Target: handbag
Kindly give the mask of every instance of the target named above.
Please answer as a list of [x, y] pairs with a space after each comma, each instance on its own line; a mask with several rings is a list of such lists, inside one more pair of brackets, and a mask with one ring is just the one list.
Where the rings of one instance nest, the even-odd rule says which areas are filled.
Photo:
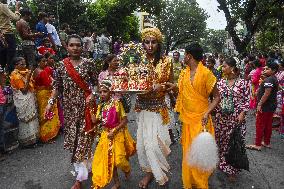
[[249, 161], [246, 153], [245, 142], [241, 134], [241, 130], [240, 125], [239, 123], [233, 130], [233, 131], [230, 136], [229, 145], [229, 149], [227, 153], [226, 155], [225, 153], [225, 158], [226, 162], [233, 166], [235, 168], [239, 169], [243, 169], [249, 171]]

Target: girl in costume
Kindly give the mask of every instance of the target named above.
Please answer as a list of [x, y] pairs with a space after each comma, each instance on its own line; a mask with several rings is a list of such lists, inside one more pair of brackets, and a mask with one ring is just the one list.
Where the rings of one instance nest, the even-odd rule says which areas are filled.
[[51, 67], [47, 66], [47, 60], [44, 56], [39, 56], [38, 59], [38, 67], [35, 71], [34, 74], [36, 93], [37, 100], [38, 106], [39, 117], [40, 129], [40, 140], [43, 142], [53, 142], [52, 140], [57, 136], [60, 128], [60, 124], [58, 116], [57, 106], [55, 105], [53, 108], [53, 112], [52, 110], [51, 115], [45, 115], [45, 109], [52, 92], [52, 84], [53, 80], [52, 76], [53, 70]]
[[92, 177], [93, 185], [94, 189], [104, 188], [108, 184], [110, 183], [113, 177], [114, 181], [114, 185], [111, 189], [116, 189], [120, 188], [120, 184], [118, 176], [117, 168], [120, 168], [125, 174], [127, 180], [130, 175], [130, 168], [129, 157], [133, 155], [136, 151], [135, 147], [136, 145], [129, 132], [127, 128], [127, 117], [122, 105], [119, 101], [115, 100], [112, 97], [110, 89], [112, 84], [109, 80], [103, 80], [100, 84], [99, 91], [102, 102], [98, 106], [96, 115], [92, 115], [92, 121], [96, 124], [100, 123], [102, 127], [102, 131], [99, 144], [97, 145], [92, 165], [92, 171], [93, 175]]

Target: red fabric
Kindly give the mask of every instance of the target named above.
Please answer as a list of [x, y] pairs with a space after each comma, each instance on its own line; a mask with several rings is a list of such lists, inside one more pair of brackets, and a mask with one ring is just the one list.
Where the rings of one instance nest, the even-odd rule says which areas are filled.
[[43, 55], [47, 52], [52, 53], [50, 54], [55, 55], [56, 54], [54, 50], [52, 48], [48, 48], [44, 46], [40, 46], [39, 48], [38, 46], [38, 53], [41, 55]]
[[[86, 99], [91, 93], [91, 91], [88, 86], [86, 82], [83, 80], [75, 69], [70, 60], [70, 58], [65, 58], [63, 61], [64, 64], [67, 72], [71, 78], [80, 88], [84, 90]], [[91, 110], [89, 106], [86, 106], [85, 109], [85, 123], [86, 121], [85, 130], [86, 132], [92, 129], [93, 125], [91, 119]], [[95, 112], [96, 112], [96, 110], [92, 110]], [[93, 106], [96, 107], [96, 106], [97, 105]]]
[[266, 59], [264, 58], [260, 58], [259, 60], [263, 68], [264, 66], [265, 68], [266, 63]]
[[272, 133], [272, 128], [273, 114], [275, 113], [271, 112], [261, 112], [263, 113], [258, 112], [256, 118], [256, 132], [255, 145], [260, 146], [261, 146], [262, 139], [264, 139], [264, 143], [269, 146]]
[[50, 87], [52, 83], [52, 68], [48, 66], [38, 74], [35, 78], [35, 86], [38, 87]]

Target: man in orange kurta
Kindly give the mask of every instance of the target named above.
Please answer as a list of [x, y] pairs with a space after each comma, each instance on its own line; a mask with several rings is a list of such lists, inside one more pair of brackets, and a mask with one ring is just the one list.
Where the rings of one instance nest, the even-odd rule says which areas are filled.
[[[203, 50], [199, 44], [193, 43], [186, 48], [184, 61], [187, 67], [181, 72], [178, 83], [178, 96], [176, 106], [176, 111], [180, 113], [180, 119], [183, 123], [182, 130], [182, 135], [181, 142], [183, 151], [182, 174], [184, 188], [189, 189], [195, 188], [202, 189], [208, 188], [208, 179], [212, 172], [204, 172], [196, 167], [190, 167], [186, 161], [186, 158], [192, 142], [195, 137], [202, 132], [203, 126], [214, 136], [214, 131], [210, 113], [216, 107], [220, 100], [220, 96], [216, 87], [216, 78], [211, 71], [206, 68], [202, 63]], [[209, 96], [212, 94], [214, 98], [210, 104], [209, 102]]]

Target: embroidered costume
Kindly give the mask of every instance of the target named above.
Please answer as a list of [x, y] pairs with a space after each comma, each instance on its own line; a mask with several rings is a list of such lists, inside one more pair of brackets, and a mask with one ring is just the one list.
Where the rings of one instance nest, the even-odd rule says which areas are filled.
[[101, 135], [100, 140], [96, 148], [92, 165], [92, 172], [93, 174], [92, 179], [94, 187], [96, 189], [105, 187], [112, 179], [114, 166], [121, 169], [122, 171], [126, 173], [130, 172], [130, 168], [129, 157], [133, 155], [136, 151], [136, 144], [130, 134], [127, 127], [123, 128], [115, 134], [113, 139], [110, 139], [107, 137], [109, 132], [117, 127], [120, 123], [122, 119], [126, 117], [126, 114], [121, 103], [121, 102], [112, 99], [106, 104], [104, 103], [99, 105], [97, 111], [96, 115], [96, 119], [100, 120], [103, 128]]
[[[170, 153], [171, 151], [169, 147], [171, 142], [168, 130], [168, 126], [170, 122], [169, 113], [167, 105], [165, 101], [165, 92], [150, 92], [152, 93], [142, 94], [137, 96], [136, 105], [138, 130], [137, 131], [137, 150], [139, 163], [143, 171], [148, 172], [152, 172], [156, 180], [160, 185], [164, 185], [168, 180], [167, 174], [170, 168], [166, 158]], [[156, 75], [156, 83], [161, 83], [168, 82], [170, 78], [171, 72], [172, 62], [171, 58], [167, 57], [162, 57], [156, 67], [153, 67]]]

